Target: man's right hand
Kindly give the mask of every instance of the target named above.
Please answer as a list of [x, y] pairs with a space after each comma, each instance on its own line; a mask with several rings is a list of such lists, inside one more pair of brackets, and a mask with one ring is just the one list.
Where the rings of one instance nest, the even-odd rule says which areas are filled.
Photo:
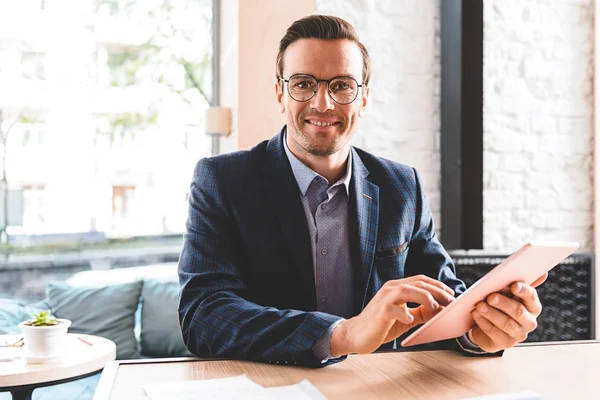
[[[331, 336], [330, 353], [334, 358], [352, 353], [365, 354], [373, 352], [383, 344], [395, 339], [413, 327], [426, 322], [454, 300], [454, 291], [441, 282], [423, 275], [386, 282], [361, 313], [357, 316], [342, 322], [336, 327]], [[416, 303], [420, 305], [415, 308], [409, 308], [406, 303]]]

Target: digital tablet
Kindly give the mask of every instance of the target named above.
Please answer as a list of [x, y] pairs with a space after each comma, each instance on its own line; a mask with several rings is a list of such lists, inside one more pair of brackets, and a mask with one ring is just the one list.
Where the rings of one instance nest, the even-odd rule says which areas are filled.
[[575, 251], [580, 246], [575, 242], [532, 242], [527, 244], [507, 258], [476, 282], [454, 301], [402, 341], [401, 345], [405, 347], [459, 337], [465, 334], [475, 325], [471, 316], [476, 304], [486, 299], [488, 295], [498, 292], [516, 282], [523, 282], [530, 284], [554, 267]]

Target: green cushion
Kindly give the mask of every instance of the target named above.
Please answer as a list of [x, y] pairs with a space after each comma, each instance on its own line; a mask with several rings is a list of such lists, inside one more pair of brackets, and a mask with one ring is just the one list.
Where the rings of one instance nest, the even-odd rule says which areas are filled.
[[142, 355], [152, 357], [176, 357], [193, 355], [185, 348], [178, 317], [179, 286], [177, 282], [163, 282], [155, 280], [147, 279], [143, 282], [142, 293], [142, 309], [140, 342]]
[[75, 287], [56, 282], [50, 282], [47, 286], [47, 298], [53, 313], [56, 317], [70, 319], [72, 324], [68, 331], [72, 332], [97, 335], [112, 340], [117, 345], [117, 359], [125, 359], [140, 358], [134, 333], [134, 314], [137, 307], [142, 285], [142, 280], [128, 283], [95, 288]]

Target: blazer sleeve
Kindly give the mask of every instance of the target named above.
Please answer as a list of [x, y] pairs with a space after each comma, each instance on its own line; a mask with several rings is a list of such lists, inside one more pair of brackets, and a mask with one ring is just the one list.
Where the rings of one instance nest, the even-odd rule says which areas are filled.
[[262, 306], [247, 300], [248, 288], [244, 280], [244, 260], [242, 254], [242, 243], [231, 206], [222, 189], [217, 170], [212, 159], [203, 159], [196, 166], [189, 196], [189, 210], [183, 247], [180, 257], [178, 270], [180, 285], [179, 317], [185, 346], [194, 354], [201, 357], [230, 358], [318, 367], [339, 361], [338, 359], [323, 363], [314, 356], [313, 346], [339, 318], [325, 313], [284, 310]]
[[[465, 284], [457, 277], [454, 263], [438, 239], [434, 229], [433, 219], [423, 190], [418, 172], [414, 169], [417, 196], [416, 213], [416, 221], [406, 265], [407, 276], [423, 274], [443, 282], [452, 289], [457, 297], [466, 290]], [[501, 356], [504, 352], [487, 353], [474, 350], [462, 345], [460, 339], [455, 340], [449, 340], [444, 343], [450, 347], [468, 356]]]

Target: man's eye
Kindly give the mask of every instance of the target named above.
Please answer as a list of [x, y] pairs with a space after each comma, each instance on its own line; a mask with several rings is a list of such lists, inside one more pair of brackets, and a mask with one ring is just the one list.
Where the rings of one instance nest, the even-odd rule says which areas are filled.
[[300, 81], [302, 82], [297, 82], [295, 85], [296, 88], [301, 89], [310, 89], [314, 88], [314, 83], [309, 81]]
[[336, 82], [333, 86], [333, 91], [340, 91], [347, 90], [349, 89], [349, 85], [344, 82]]

